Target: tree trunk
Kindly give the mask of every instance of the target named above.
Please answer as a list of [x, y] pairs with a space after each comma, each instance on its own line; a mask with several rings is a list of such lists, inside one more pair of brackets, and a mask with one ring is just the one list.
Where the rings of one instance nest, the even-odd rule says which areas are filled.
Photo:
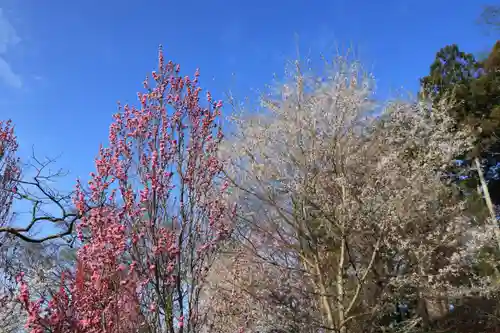
[[492, 225], [494, 230], [495, 238], [499, 251], [500, 249], [500, 231], [497, 220], [494, 208], [485, 178], [484, 176], [479, 158], [476, 157], [474, 161], [475, 161], [476, 168], [478, 173], [482, 190], [486, 204], [490, 214], [490, 222]]

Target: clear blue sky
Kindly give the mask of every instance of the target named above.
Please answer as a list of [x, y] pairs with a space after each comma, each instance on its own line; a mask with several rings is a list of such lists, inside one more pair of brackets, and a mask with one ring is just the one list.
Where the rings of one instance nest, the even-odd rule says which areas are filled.
[[[336, 0], [198, 1], [140, 1], [94, 0], [78, 1], [0, 0], [0, 118], [13, 118], [24, 154], [30, 151], [32, 143], [39, 155], [48, 154], [52, 156], [62, 153], [58, 166], [70, 170], [73, 179], [78, 176], [85, 177], [93, 168], [93, 159], [101, 142], [106, 142], [108, 128], [118, 100], [135, 102], [136, 94], [145, 75], [154, 69], [158, 44], [163, 44], [168, 58], [180, 63], [185, 74], [192, 74], [200, 66], [203, 87], [210, 89], [215, 97], [222, 97], [224, 92], [231, 88], [239, 98], [253, 94], [251, 89], [259, 89], [271, 81], [273, 73], [282, 73], [285, 61], [297, 55], [295, 33], [299, 35], [301, 54], [315, 57], [334, 49], [334, 41], [345, 47], [353, 44], [362, 59], [375, 72], [381, 94], [403, 87], [415, 92], [419, 77], [425, 75], [436, 51], [446, 44], [457, 43], [465, 50], [473, 52], [485, 51], [493, 45], [493, 37], [485, 35], [475, 22], [481, 10], [481, 0], [446, 1], [442, 0]], [[71, 179], [61, 185], [70, 189], [74, 183]]]

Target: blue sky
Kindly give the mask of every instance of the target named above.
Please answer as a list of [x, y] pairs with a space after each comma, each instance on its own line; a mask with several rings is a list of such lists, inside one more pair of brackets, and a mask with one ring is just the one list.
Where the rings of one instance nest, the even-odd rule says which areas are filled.
[[380, 95], [385, 96], [401, 87], [416, 91], [419, 77], [425, 75], [436, 51], [445, 44], [458, 43], [465, 51], [476, 52], [486, 51], [493, 45], [493, 37], [485, 35], [475, 22], [482, 8], [479, 0], [460, 0], [454, 3], [442, 0], [326, 0], [296, 1], [292, 0], [218, 1], [138, 1], [96, 0], [76, 1], [0, 0], [0, 118], [11, 118], [15, 122], [23, 156], [29, 153], [33, 144], [38, 155], [60, 155], [58, 166], [71, 171], [71, 177], [59, 185], [70, 190], [74, 184], [73, 179], [78, 176], [85, 177], [93, 167], [93, 159], [101, 142], [106, 142], [111, 116], [116, 110], [116, 101], [134, 102], [144, 76], [154, 69], [158, 44], [163, 44], [167, 58], [180, 63], [184, 74], [192, 74], [197, 66], [201, 69], [202, 86], [212, 91], [214, 97], [221, 97], [230, 88], [237, 97], [255, 96], [254, 91], [271, 82], [273, 73], [282, 74], [285, 61], [295, 58], [298, 34], [301, 55], [319, 59], [320, 53], [327, 55], [335, 50], [335, 42], [344, 48], [353, 45], [358, 55], [377, 77]]

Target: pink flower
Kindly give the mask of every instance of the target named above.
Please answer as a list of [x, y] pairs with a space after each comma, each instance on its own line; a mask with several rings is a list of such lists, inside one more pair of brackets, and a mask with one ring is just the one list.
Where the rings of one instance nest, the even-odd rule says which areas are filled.
[[[78, 180], [73, 203], [81, 213], [86, 212], [78, 224], [78, 235], [84, 243], [77, 253], [76, 276], [68, 275], [61, 283], [62, 287], [49, 303], [41, 299], [39, 303], [29, 301], [29, 289], [19, 276], [21, 295], [26, 310], [30, 315], [30, 327], [46, 327], [57, 333], [116, 333], [137, 331], [144, 317], [142, 310], [157, 311], [157, 304], [151, 300], [166, 299], [178, 280], [186, 278], [202, 280], [206, 272], [202, 269], [203, 259], [221, 240], [223, 220], [229, 211], [217, 181], [222, 164], [218, 159], [218, 138], [222, 136], [220, 129], [213, 130], [218, 114], [201, 105], [198, 96], [201, 90], [197, 85], [198, 70], [194, 79], [179, 76], [180, 66], [171, 62], [165, 63], [161, 49], [158, 60], [159, 67], [152, 75], [153, 81], [144, 80], [146, 91], [138, 94], [139, 106], [119, 106], [120, 113], [114, 115], [112, 124], [109, 128], [108, 147], [100, 146], [95, 162], [95, 170], [90, 174], [87, 189]], [[204, 239], [211, 246], [194, 251], [189, 247], [199, 245], [189, 239]], [[171, 194], [175, 185], [185, 196], [175, 199]], [[210, 219], [189, 217], [190, 211]], [[191, 200], [191, 196], [204, 194], [202, 199]], [[184, 317], [180, 316], [178, 325], [184, 325]], [[212, 102], [212, 95], [207, 92], [207, 99]]]

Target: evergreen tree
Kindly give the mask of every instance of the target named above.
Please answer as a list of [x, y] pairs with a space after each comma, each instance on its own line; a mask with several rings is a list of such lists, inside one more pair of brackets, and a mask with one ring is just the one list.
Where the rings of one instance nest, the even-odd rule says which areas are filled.
[[478, 183], [477, 171], [464, 175], [463, 170], [472, 165], [473, 159], [477, 157], [482, 161], [492, 199], [495, 204], [500, 204], [500, 171], [498, 167], [500, 161], [500, 48], [500, 40], [495, 45], [485, 61], [477, 61], [472, 54], [461, 51], [457, 45], [449, 45], [439, 50], [434, 61], [430, 67], [430, 73], [421, 79], [421, 92], [423, 97], [434, 97], [437, 103], [442, 98], [453, 95], [457, 102], [456, 106], [450, 110], [452, 116], [457, 122], [458, 127], [466, 126], [472, 129], [476, 140], [473, 149], [463, 156], [457, 156], [461, 166], [452, 172], [457, 181], [463, 182], [464, 189], [472, 193], [477, 189]]

